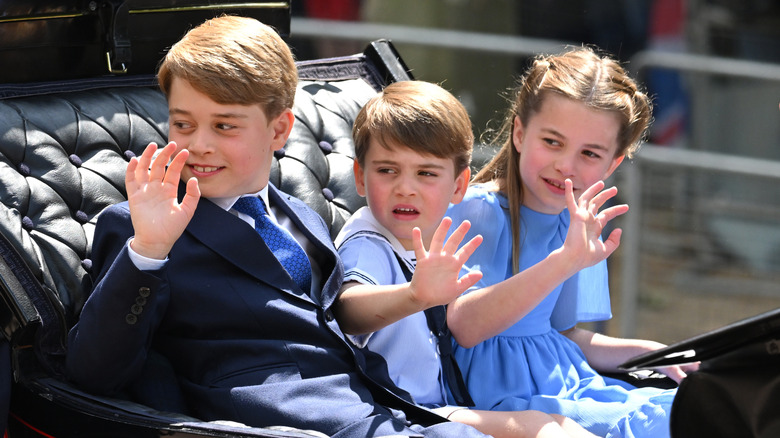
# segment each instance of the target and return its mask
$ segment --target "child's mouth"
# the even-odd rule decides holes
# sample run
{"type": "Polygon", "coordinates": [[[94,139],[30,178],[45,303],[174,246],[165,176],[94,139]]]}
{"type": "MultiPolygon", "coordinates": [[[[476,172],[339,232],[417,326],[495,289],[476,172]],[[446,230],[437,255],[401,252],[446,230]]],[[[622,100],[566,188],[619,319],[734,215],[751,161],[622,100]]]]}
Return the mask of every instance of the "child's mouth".
{"type": "Polygon", "coordinates": [[[415,217],[420,214],[419,213],[416,209],[412,208],[400,207],[393,209],[393,214],[396,216],[404,217],[405,218],[415,217]]]}
{"type": "Polygon", "coordinates": [[[213,174],[219,171],[222,167],[213,166],[190,165],[190,168],[194,175],[203,176],[213,174]]]}
{"type": "Polygon", "coordinates": [[[542,178],[545,183],[557,191],[565,191],[565,185],[563,182],[555,180],[544,178],[542,178]]]}

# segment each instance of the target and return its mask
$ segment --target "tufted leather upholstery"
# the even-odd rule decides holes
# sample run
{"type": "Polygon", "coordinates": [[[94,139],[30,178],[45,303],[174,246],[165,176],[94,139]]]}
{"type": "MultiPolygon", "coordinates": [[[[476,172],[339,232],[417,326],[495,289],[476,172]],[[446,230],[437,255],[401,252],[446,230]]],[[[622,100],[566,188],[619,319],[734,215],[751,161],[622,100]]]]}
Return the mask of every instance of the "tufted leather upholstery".
{"type": "MultiPolygon", "coordinates": [[[[165,143],[167,136],[167,103],[150,76],[106,88],[102,82],[74,82],[72,90],[46,94],[33,89],[35,95],[13,97],[0,101],[0,235],[0,296],[6,303],[0,305],[0,326],[14,347],[32,345],[48,375],[58,376],[68,329],[75,323],[90,286],[90,249],[96,218],[106,206],[125,200],[124,173],[129,159],[143,150],[149,142],[165,143]]],[[[286,147],[277,153],[272,165],[271,182],[279,188],[304,200],[324,218],[334,237],[350,214],[365,203],[355,190],[352,174],[354,149],[351,138],[351,125],[358,111],[367,100],[389,82],[411,78],[389,43],[381,41],[372,44],[363,55],[299,63],[300,82],[294,109],[296,121],[286,147]]],[[[14,88],[11,94],[23,94],[24,90],[14,88]]],[[[9,94],[0,85],[0,96],[9,94]]],[[[60,83],[58,90],[69,87],[60,83]]]]}

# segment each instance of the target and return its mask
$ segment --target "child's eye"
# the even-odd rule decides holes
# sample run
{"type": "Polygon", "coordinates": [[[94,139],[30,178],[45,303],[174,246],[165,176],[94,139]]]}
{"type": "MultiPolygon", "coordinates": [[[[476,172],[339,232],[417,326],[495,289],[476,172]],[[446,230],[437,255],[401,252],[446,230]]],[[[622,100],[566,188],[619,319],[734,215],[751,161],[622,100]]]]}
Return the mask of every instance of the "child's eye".
{"type": "Polygon", "coordinates": [[[585,150],[584,152],[583,150],[583,155],[590,158],[597,158],[595,159],[601,158],[601,155],[589,150],[585,150]]]}
{"type": "Polygon", "coordinates": [[[551,138],[544,138],[543,141],[549,145],[552,146],[560,146],[561,144],[558,140],[551,138]]]}
{"type": "Polygon", "coordinates": [[[389,168],[378,168],[377,171],[378,173],[387,174],[392,174],[396,172],[393,169],[389,168]]]}
{"type": "Polygon", "coordinates": [[[217,130],[227,131],[233,129],[237,126],[226,123],[218,123],[215,125],[217,130]]]}
{"type": "Polygon", "coordinates": [[[192,126],[190,123],[182,121],[174,121],[170,123],[173,126],[177,129],[180,130],[186,130],[191,128],[192,126]]]}
{"type": "Polygon", "coordinates": [[[418,175],[422,176],[431,177],[436,177],[437,175],[436,173],[428,171],[420,171],[419,170],[418,175]]]}

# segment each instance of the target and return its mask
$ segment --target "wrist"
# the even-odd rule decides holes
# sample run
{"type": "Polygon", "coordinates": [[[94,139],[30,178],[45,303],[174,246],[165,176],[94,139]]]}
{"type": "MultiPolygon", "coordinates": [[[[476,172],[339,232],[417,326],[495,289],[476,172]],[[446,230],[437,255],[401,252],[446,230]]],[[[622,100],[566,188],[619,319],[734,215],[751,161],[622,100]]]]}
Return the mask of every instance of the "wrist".
{"type": "Polygon", "coordinates": [[[548,268],[552,269],[558,273],[560,277],[567,279],[584,268],[586,266],[580,266],[577,260],[574,259],[567,254],[563,246],[551,252],[546,258],[548,264],[548,268]]]}
{"type": "Polygon", "coordinates": [[[160,260],[164,260],[167,258],[170,248],[165,246],[157,245],[151,245],[145,244],[134,237],[129,240],[129,246],[136,254],[149,259],[160,260]]]}

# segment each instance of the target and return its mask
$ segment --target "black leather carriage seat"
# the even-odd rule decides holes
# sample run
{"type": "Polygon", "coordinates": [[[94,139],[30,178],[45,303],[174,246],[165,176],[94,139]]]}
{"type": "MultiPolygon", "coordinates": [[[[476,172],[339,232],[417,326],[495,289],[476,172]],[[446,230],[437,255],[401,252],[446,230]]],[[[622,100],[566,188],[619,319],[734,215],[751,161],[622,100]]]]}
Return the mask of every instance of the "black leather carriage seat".
{"type": "MultiPolygon", "coordinates": [[[[0,179],[0,297],[0,325],[13,350],[15,383],[14,392],[32,393],[32,401],[103,406],[92,414],[116,419],[117,415],[113,400],[88,396],[63,382],[62,366],[68,329],[75,323],[90,286],[90,248],[95,222],[104,207],[125,200],[124,173],[128,160],[154,141],[163,146],[167,137],[167,105],[152,76],[114,80],[77,81],[59,84],[59,92],[46,91],[46,87],[0,87],[0,179]]],[[[390,42],[378,40],[357,56],[298,62],[300,81],[294,109],[296,121],[286,147],[276,154],[271,173],[271,183],[309,203],[327,222],[334,237],[350,214],[365,203],[355,190],[352,172],[354,149],[351,138],[351,124],[362,105],[382,87],[395,81],[412,78],[390,42]]],[[[149,415],[162,425],[157,410],[166,406],[145,411],[143,406],[134,406],[133,418],[149,415]]]]}

